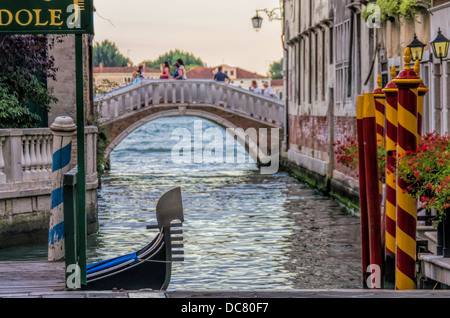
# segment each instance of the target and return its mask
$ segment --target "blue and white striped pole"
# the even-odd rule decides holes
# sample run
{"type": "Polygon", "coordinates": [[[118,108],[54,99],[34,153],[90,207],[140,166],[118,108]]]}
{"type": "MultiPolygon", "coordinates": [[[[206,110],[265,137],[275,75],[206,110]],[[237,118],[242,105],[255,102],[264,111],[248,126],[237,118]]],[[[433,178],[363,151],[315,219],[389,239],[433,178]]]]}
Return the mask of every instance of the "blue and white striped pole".
{"type": "Polygon", "coordinates": [[[60,261],[65,258],[64,241],[64,220],[63,197],[63,175],[70,170],[70,166],[72,150],[72,140],[76,126],[72,118],[65,116],[55,118],[54,122],[50,127],[54,134],[53,141],[53,164],[51,180],[52,180],[51,206],[49,228],[48,255],[48,261],[60,261]]]}

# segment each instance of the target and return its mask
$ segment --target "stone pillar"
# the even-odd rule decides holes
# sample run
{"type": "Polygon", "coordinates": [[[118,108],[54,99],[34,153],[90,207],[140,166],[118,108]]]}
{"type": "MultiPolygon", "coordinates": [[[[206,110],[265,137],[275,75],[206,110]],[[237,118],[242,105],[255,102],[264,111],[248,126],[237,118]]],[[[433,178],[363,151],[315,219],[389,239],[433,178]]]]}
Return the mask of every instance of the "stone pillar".
{"type": "Polygon", "coordinates": [[[64,221],[63,198],[63,175],[70,170],[72,143],[72,138],[76,129],[76,125],[71,117],[64,116],[55,118],[54,122],[50,127],[54,134],[53,143],[53,165],[51,178],[52,180],[51,207],[49,229],[48,254],[48,261],[60,261],[65,257],[64,244],[64,221]]]}

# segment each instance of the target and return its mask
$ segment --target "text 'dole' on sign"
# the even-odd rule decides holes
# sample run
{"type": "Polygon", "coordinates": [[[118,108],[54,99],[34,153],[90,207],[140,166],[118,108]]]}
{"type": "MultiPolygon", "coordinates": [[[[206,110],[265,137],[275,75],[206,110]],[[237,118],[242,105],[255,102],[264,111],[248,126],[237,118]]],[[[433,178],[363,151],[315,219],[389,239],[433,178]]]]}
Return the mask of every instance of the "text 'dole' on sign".
{"type": "Polygon", "coordinates": [[[0,0],[0,33],[15,34],[55,34],[59,33],[68,34],[93,34],[93,0],[0,0]]]}

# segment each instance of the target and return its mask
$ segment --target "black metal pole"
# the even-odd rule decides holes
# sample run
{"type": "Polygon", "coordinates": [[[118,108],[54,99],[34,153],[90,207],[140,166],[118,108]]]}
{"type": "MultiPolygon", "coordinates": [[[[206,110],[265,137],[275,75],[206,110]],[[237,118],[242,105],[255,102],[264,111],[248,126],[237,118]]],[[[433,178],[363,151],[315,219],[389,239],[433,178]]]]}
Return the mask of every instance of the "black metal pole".
{"type": "Polygon", "coordinates": [[[78,229],[79,241],[78,246],[79,264],[81,271],[81,284],[86,286],[86,245],[87,241],[86,220],[86,189],[85,156],[85,125],[84,102],[84,90],[83,67],[83,34],[75,34],[76,84],[76,107],[77,129],[77,154],[78,176],[77,184],[78,196],[78,229]]]}
{"type": "Polygon", "coordinates": [[[444,213],[442,224],[443,228],[443,249],[442,253],[444,258],[449,258],[450,256],[450,221],[447,216],[447,213],[444,213]]]}

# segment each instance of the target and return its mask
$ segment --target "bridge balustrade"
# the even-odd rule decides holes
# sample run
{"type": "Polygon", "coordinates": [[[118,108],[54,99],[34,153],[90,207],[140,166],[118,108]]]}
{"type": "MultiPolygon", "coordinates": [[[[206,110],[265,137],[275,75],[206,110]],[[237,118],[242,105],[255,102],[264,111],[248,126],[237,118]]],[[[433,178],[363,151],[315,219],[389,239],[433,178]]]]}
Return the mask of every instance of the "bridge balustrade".
{"type": "Polygon", "coordinates": [[[181,106],[198,105],[219,107],[227,111],[245,116],[249,116],[261,121],[278,126],[282,126],[284,122],[284,102],[280,100],[263,96],[241,88],[212,80],[152,80],[148,79],[136,84],[132,84],[95,97],[94,103],[99,116],[100,123],[110,122],[119,117],[126,116],[131,113],[147,107],[181,106]]]}

